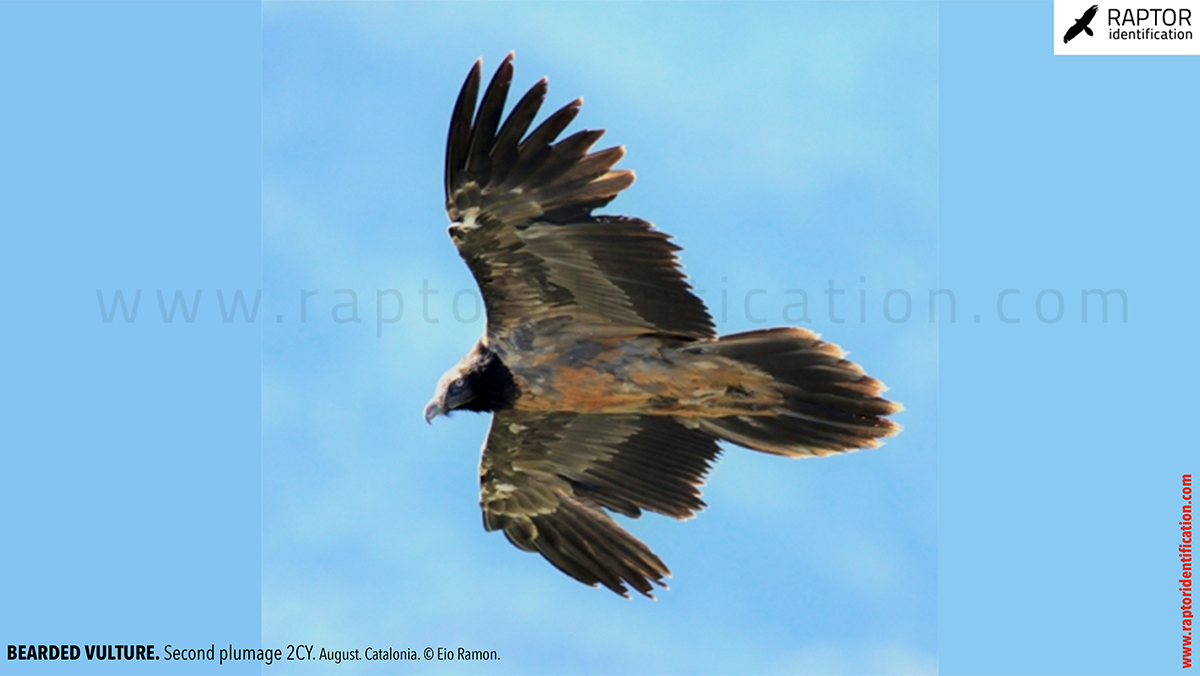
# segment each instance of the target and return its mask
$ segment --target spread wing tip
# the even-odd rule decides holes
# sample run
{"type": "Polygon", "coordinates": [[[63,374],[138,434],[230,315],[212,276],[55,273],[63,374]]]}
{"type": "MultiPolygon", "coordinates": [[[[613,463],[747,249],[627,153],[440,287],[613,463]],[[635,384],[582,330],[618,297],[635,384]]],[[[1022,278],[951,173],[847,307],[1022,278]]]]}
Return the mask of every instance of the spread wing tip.
{"type": "Polygon", "coordinates": [[[469,209],[478,208],[479,218],[513,224],[537,217],[556,223],[588,216],[594,209],[604,206],[635,181],[630,170],[610,171],[626,152],[623,147],[588,154],[591,147],[604,132],[600,130],[583,130],[560,140],[559,136],[576,117],[585,101],[579,96],[549,115],[536,129],[526,135],[548,92],[548,76],[539,79],[501,123],[503,109],[513,75],[514,50],[506,55],[476,106],[481,83],[482,58],[475,61],[455,105],[447,147],[446,170],[447,212],[453,222],[469,209]]]}

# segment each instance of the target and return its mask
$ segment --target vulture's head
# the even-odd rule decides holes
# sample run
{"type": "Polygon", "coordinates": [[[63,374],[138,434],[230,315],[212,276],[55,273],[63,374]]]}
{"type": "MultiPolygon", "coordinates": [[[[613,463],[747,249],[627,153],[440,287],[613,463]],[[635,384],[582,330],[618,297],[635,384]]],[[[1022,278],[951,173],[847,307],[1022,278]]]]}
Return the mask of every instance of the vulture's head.
{"type": "Polygon", "coordinates": [[[431,423],[433,418],[457,410],[465,410],[479,412],[493,411],[509,407],[516,398],[516,388],[510,372],[497,355],[481,343],[477,343],[475,347],[457,364],[444,374],[439,381],[433,397],[424,409],[425,420],[431,423]]]}

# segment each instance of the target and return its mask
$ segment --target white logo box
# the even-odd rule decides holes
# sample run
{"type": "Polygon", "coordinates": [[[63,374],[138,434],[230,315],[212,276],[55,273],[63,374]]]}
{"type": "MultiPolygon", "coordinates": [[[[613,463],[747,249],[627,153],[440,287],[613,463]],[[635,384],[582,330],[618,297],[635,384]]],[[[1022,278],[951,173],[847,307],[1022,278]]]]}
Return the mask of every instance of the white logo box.
{"type": "Polygon", "coordinates": [[[1053,41],[1054,55],[1200,55],[1200,0],[1119,0],[1115,2],[1088,0],[1054,0],[1053,41]],[[1098,9],[1088,25],[1092,33],[1081,30],[1064,44],[1064,37],[1094,4],[1098,9]]]}

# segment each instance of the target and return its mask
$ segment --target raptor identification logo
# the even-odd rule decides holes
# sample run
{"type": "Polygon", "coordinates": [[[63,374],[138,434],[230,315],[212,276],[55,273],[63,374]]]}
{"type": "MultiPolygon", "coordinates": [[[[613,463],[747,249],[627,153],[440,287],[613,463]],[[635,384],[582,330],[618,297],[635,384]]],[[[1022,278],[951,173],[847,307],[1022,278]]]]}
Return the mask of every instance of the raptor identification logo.
{"type": "Polygon", "coordinates": [[[1054,55],[1200,55],[1200,0],[1116,0],[1096,2],[1089,0],[1054,0],[1054,55]]]}

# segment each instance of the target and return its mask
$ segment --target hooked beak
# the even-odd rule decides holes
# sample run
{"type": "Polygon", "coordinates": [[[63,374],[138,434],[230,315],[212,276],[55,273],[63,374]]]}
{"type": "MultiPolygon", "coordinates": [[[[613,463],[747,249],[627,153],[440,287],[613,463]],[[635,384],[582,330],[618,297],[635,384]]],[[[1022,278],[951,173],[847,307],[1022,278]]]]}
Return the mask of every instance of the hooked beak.
{"type": "Polygon", "coordinates": [[[428,403],[424,410],[424,417],[427,423],[431,424],[434,418],[440,415],[444,415],[445,411],[442,407],[437,398],[436,397],[428,403]]]}

